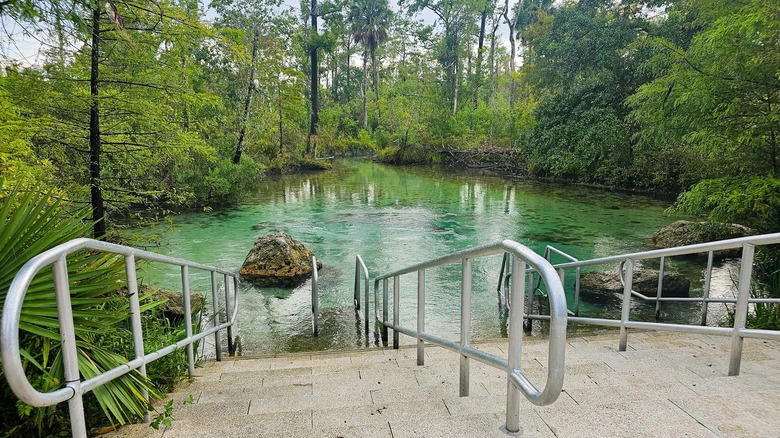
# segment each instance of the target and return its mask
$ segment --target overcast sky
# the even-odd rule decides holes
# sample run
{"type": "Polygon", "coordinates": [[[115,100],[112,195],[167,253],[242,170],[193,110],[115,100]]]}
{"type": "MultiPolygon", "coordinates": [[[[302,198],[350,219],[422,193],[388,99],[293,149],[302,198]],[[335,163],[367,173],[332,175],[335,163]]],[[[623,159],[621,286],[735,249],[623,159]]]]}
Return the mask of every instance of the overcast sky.
{"type": "MultiPolygon", "coordinates": [[[[0,34],[0,66],[15,61],[23,65],[33,65],[42,63],[42,56],[40,53],[41,44],[36,35],[25,35],[23,28],[13,21],[4,16],[0,20],[2,27],[0,34]]],[[[428,10],[424,10],[415,17],[427,24],[434,24],[436,20],[436,16],[428,10]]],[[[203,8],[206,20],[214,19],[214,13],[207,8],[207,1],[202,1],[203,8]]],[[[299,0],[283,0],[286,6],[298,10],[300,6],[299,0]]],[[[393,10],[398,11],[399,8],[396,0],[389,0],[393,10]]],[[[502,36],[501,40],[505,43],[506,36],[502,36]]]]}

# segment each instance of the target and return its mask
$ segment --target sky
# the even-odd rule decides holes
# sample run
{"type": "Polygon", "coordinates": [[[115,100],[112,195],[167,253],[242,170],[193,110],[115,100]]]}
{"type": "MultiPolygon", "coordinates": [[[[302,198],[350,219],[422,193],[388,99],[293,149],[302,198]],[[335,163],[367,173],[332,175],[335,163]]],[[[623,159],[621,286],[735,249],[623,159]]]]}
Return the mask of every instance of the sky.
{"type": "MultiPolygon", "coordinates": [[[[0,33],[0,67],[16,62],[23,66],[40,64],[43,59],[40,53],[41,43],[36,35],[25,34],[25,29],[4,15],[0,19],[1,28],[0,33]]],[[[430,10],[425,10],[414,17],[432,26],[436,21],[436,16],[430,10]]],[[[208,1],[201,1],[205,15],[205,20],[212,20],[215,16],[213,11],[207,8],[208,1]]],[[[285,5],[296,10],[300,7],[299,0],[284,0],[285,5]]],[[[390,0],[391,7],[395,12],[399,10],[398,1],[390,0]]],[[[506,36],[501,37],[502,42],[507,46],[506,36]]]]}

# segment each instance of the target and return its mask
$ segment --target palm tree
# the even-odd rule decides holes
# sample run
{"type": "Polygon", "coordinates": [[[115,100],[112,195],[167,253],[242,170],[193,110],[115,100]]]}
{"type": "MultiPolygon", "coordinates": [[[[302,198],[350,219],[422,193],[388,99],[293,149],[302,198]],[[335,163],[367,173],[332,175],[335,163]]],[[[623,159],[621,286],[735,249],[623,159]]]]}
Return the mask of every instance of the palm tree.
{"type": "Polygon", "coordinates": [[[379,98],[376,56],[376,50],[381,43],[387,41],[388,37],[387,31],[392,17],[387,0],[355,0],[350,9],[349,19],[351,26],[353,39],[364,46],[363,63],[363,110],[361,120],[363,128],[367,127],[367,103],[366,99],[367,91],[367,60],[370,55],[372,68],[372,82],[378,119],[382,117],[378,103],[379,98]]]}
{"type": "MultiPolygon", "coordinates": [[[[129,316],[128,301],[116,293],[123,277],[124,265],[121,259],[110,255],[80,252],[67,257],[80,373],[87,379],[127,362],[125,357],[101,347],[97,341],[100,336],[119,330],[129,316]]],[[[15,275],[28,260],[43,251],[75,238],[87,235],[92,224],[87,220],[90,211],[74,212],[62,202],[49,194],[41,196],[40,187],[34,187],[26,192],[12,191],[6,193],[0,180],[0,267],[0,309],[4,305],[10,285],[15,275]]],[[[20,318],[19,340],[28,376],[39,391],[46,392],[60,388],[63,384],[63,367],[56,300],[53,290],[52,270],[44,270],[37,274],[28,288],[20,318]]],[[[143,418],[147,408],[142,390],[157,394],[142,375],[135,371],[92,391],[109,422],[124,424],[133,419],[143,418]]],[[[0,367],[0,424],[20,424],[21,434],[35,434],[46,436],[56,424],[56,407],[42,408],[15,408],[15,400],[7,386],[4,374],[0,367]]]]}

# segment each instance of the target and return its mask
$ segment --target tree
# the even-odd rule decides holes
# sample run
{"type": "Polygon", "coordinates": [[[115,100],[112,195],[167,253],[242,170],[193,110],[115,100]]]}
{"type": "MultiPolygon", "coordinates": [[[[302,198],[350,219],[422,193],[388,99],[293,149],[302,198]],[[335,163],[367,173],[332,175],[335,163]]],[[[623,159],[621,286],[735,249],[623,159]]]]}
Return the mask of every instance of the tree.
{"type": "Polygon", "coordinates": [[[318,142],[317,133],[319,121],[319,67],[318,54],[319,36],[317,26],[318,9],[317,8],[317,0],[311,0],[311,36],[309,42],[311,75],[310,76],[311,86],[310,90],[311,94],[311,118],[308,144],[312,146],[309,151],[316,159],[317,151],[317,144],[318,142]]]}
{"type": "Polygon", "coordinates": [[[641,124],[640,143],[645,148],[660,147],[673,149],[684,156],[687,163],[681,176],[685,188],[691,187],[679,200],[679,207],[689,212],[711,211],[714,219],[745,222],[766,230],[777,230],[780,226],[780,200],[777,195],[777,188],[780,184],[780,148],[777,141],[780,131],[780,39],[780,13],[773,1],[749,0],[737,6],[727,1],[708,2],[693,0],[682,3],[672,10],[672,16],[679,16],[684,11],[689,12],[689,20],[702,28],[685,48],[685,38],[677,43],[670,38],[658,37],[651,41],[656,54],[646,65],[657,74],[657,78],[641,87],[631,99],[632,118],[641,124]]]}
{"type": "MultiPolygon", "coordinates": [[[[479,8],[464,0],[409,0],[405,5],[409,14],[415,14],[426,8],[436,15],[441,22],[444,29],[443,40],[439,49],[438,61],[444,71],[446,87],[445,94],[450,103],[451,115],[457,114],[458,103],[460,64],[461,60],[460,53],[462,38],[461,31],[467,27],[472,12],[479,8]]],[[[404,0],[398,4],[404,7],[404,0]]]]}
{"type": "MultiPolygon", "coordinates": [[[[118,330],[129,315],[127,300],[115,292],[120,285],[124,266],[121,259],[110,255],[79,252],[68,257],[68,264],[79,369],[85,380],[127,363],[127,359],[114,351],[109,351],[99,345],[99,336],[118,330]]],[[[4,192],[0,182],[0,234],[8,244],[0,254],[0,261],[4,267],[0,275],[0,307],[4,304],[10,286],[16,274],[29,259],[43,251],[89,233],[89,211],[75,211],[60,200],[53,199],[50,194],[39,195],[41,187],[37,186],[26,192],[4,192]]],[[[52,291],[53,279],[51,270],[43,270],[31,281],[20,316],[19,341],[26,374],[35,387],[43,393],[63,387],[63,361],[56,300],[52,291]]],[[[140,395],[145,389],[153,396],[157,393],[138,371],[134,371],[92,391],[109,422],[124,424],[143,417],[147,410],[146,400],[140,395]]],[[[47,436],[55,420],[56,407],[34,408],[23,404],[15,405],[0,367],[0,381],[4,387],[1,394],[0,424],[10,427],[21,422],[33,423],[15,432],[29,436],[36,432],[38,436],[47,436]]]]}
{"type": "Polygon", "coordinates": [[[263,32],[268,33],[268,28],[261,30],[261,23],[273,23],[275,16],[274,11],[282,3],[278,0],[263,0],[259,1],[239,0],[212,0],[210,5],[217,13],[218,17],[215,24],[222,32],[225,37],[232,40],[236,45],[232,47],[238,54],[232,60],[237,62],[245,75],[245,92],[241,101],[241,108],[238,125],[238,136],[232,158],[233,164],[239,164],[243,153],[246,147],[246,139],[249,122],[253,108],[253,101],[256,89],[256,73],[260,55],[260,39],[263,32]],[[235,30],[239,31],[244,38],[234,39],[230,33],[235,30]]]}
{"type": "Polygon", "coordinates": [[[381,113],[379,105],[378,75],[377,70],[376,51],[379,45],[388,40],[387,32],[392,16],[387,0],[357,0],[351,5],[349,17],[354,40],[362,44],[364,48],[363,63],[363,109],[361,120],[363,128],[367,127],[368,120],[366,99],[367,91],[367,59],[370,54],[372,70],[372,80],[377,118],[381,120],[381,113]]]}

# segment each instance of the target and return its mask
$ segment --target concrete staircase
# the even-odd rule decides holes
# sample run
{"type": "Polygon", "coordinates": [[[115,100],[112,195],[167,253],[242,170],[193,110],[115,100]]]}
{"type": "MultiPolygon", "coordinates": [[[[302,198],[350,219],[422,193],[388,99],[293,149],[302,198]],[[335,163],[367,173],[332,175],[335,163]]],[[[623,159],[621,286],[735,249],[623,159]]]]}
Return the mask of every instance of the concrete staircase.
{"type": "MultiPolygon", "coordinates": [[[[156,431],[145,424],[129,425],[107,435],[111,437],[387,437],[507,437],[503,431],[507,383],[505,373],[472,360],[470,397],[458,398],[458,354],[436,347],[426,347],[426,365],[416,366],[416,349],[409,348],[314,354],[299,354],[203,363],[194,382],[184,384],[157,405],[158,409],[172,397],[174,401],[173,426],[156,431]]],[[[521,404],[522,435],[528,437],[780,437],[780,343],[746,339],[741,376],[727,377],[730,338],[703,335],[630,332],[628,352],[617,352],[618,337],[616,331],[598,335],[568,338],[564,391],[555,404],[539,408],[524,400],[521,404]]],[[[523,349],[523,370],[540,389],[545,384],[547,340],[527,337],[523,349]]],[[[480,349],[506,357],[507,340],[480,343],[480,349]]]]}

